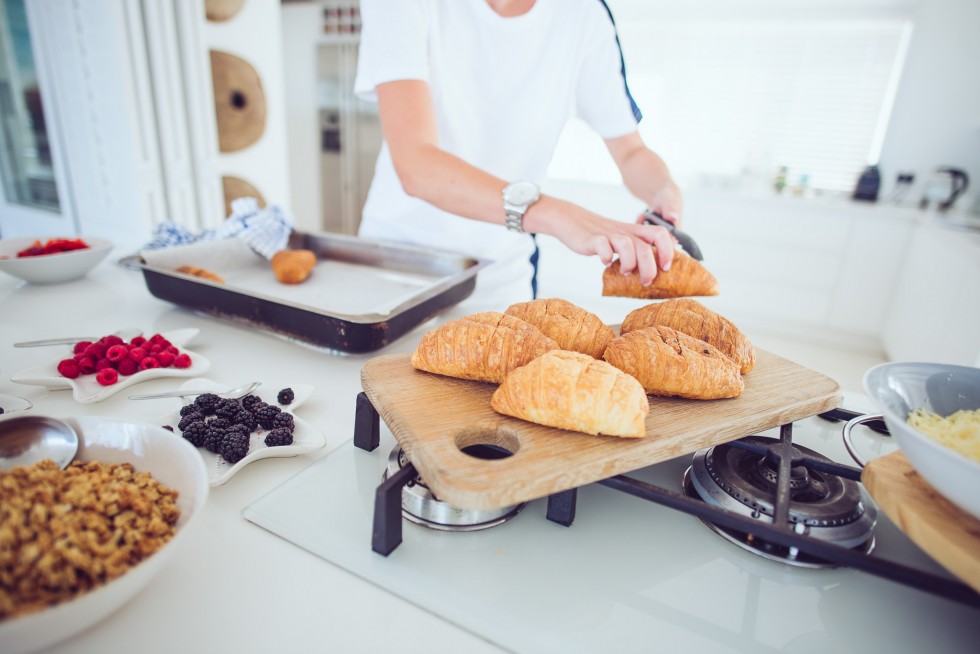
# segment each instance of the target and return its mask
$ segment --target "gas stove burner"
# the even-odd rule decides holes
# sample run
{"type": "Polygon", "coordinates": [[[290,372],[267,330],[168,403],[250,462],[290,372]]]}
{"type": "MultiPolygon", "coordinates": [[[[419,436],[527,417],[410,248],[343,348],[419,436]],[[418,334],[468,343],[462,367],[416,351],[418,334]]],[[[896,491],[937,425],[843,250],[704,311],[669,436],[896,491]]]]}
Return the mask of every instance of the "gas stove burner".
{"type": "MultiPolygon", "coordinates": [[[[855,481],[805,467],[798,459],[802,456],[828,460],[819,454],[800,445],[783,443],[778,439],[752,435],[742,441],[769,449],[767,454],[759,454],[728,443],[696,452],[692,464],[684,474],[683,489],[688,496],[753,519],[772,524],[776,494],[779,459],[774,452],[790,457],[793,462],[789,487],[790,498],[789,519],[796,533],[870,554],[875,544],[873,533],[877,511],[869,494],[855,481]]],[[[754,537],[751,533],[738,532],[706,521],[707,525],[726,539],[750,551],[770,559],[802,567],[817,568],[832,567],[836,565],[791,548],[775,545],[754,537]]]]}
{"type": "MultiPolygon", "coordinates": [[[[414,479],[409,481],[402,490],[402,516],[410,522],[438,530],[459,532],[483,530],[502,524],[513,518],[526,506],[527,502],[496,509],[486,510],[461,509],[452,506],[438,499],[418,474],[414,479]]],[[[389,454],[387,467],[382,477],[382,482],[403,467],[409,461],[397,444],[389,454]]],[[[491,448],[486,452],[482,452],[482,458],[496,458],[491,448]]],[[[478,448],[482,446],[472,446],[478,448]]]]}

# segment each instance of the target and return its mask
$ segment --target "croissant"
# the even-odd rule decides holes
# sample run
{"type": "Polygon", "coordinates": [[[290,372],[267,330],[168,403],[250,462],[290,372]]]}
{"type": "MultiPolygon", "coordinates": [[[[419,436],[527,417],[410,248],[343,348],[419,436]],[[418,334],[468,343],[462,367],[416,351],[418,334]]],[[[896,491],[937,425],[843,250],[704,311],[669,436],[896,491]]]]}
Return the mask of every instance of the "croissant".
{"type": "Polygon", "coordinates": [[[197,266],[187,265],[182,265],[175,270],[179,272],[215,282],[220,283],[224,283],[224,279],[220,276],[206,269],[197,266]]]}
{"type": "Polygon", "coordinates": [[[714,399],[738,397],[744,388],[738,365],[713,346],[668,327],[654,326],[631,331],[610,342],[604,355],[606,361],[636,378],[648,394],[699,399],[714,399]]]}
{"type": "Polygon", "coordinates": [[[500,383],[508,373],[550,350],[558,349],[557,343],[543,334],[535,327],[514,317],[494,312],[485,312],[468,316],[449,322],[426,333],[422,338],[411,358],[412,365],[419,370],[466,379],[500,383]]]}
{"type": "Polygon", "coordinates": [[[595,358],[600,359],[609,342],[616,336],[615,332],[595,315],[565,300],[554,298],[515,304],[508,308],[504,313],[518,318],[535,326],[543,333],[556,341],[561,349],[583,353],[595,358]]]}
{"type": "Polygon", "coordinates": [[[497,412],[539,424],[587,433],[634,438],[645,436],[645,419],[649,409],[649,402],[639,382],[606,362],[581,353],[562,350],[553,350],[512,371],[492,395],[491,406],[497,412]]]}
{"type": "Polygon", "coordinates": [[[739,365],[742,374],[748,373],[755,366],[755,348],[749,340],[731,321],[709,309],[694,299],[672,299],[638,308],[627,315],[622,324],[621,333],[626,333],[638,329],[658,325],[669,327],[711,344],[739,365]]]}
{"type": "Polygon", "coordinates": [[[306,280],[316,264],[316,256],[312,251],[305,249],[286,250],[276,251],[271,260],[271,266],[278,281],[285,284],[297,284],[306,280]]]}
{"type": "MultiPolygon", "coordinates": [[[[681,251],[675,251],[670,270],[666,271],[659,270],[651,285],[647,287],[642,286],[638,275],[634,274],[625,275],[621,273],[619,260],[614,261],[603,273],[603,295],[652,299],[659,299],[689,296],[709,296],[718,295],[718,287],[717,280],[700,262],[681,251]]],[[[655,256],[657,248],[653,248],[655,256]]]]}

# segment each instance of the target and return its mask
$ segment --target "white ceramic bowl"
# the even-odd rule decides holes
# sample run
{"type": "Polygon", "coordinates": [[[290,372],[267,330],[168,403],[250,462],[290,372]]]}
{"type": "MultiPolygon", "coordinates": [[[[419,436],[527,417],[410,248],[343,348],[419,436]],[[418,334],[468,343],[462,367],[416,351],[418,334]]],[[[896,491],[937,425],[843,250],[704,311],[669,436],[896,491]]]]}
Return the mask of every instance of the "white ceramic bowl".
{"type": "Polygon", "coordinates": [[[864,388],[881,412],[890,432],[913,466],[927,482],[949,500],[967,512],[980,519],[980,463],[971,459],[925,435],[907,423],[908,413],[914,409],[923,408],[945,417],[959,410],[972,410],[980,408],[980,368],[932,363],[895,362],[878,365],[868,370],[864,377],[864,388]]]}
{"type": "Polygon", "coordinates": [[[53,284],[66,282],[83,277],[106,257],[113,248],[112,242],[101,238],[83,236],[82,239],[91,247],[60,253],[18,258],[16,253],[28,247],[35,241],[46,242],[50,237],[0,239],[0,270],[8,274],[34,284],[53,284]]]}
{"type": "Polygon", "coordinates": [[[136,595],[165,565],[186,538],[187,531],[204,506],[209,490],[207,471],[200,455],[194,447],[182,438],[156,425],[103,417],[84,417],[65,421],[74,427],[79,436],[78,460],[96,460],[109,463],[130,462],[138,471],[148,471],[161,483],[179,491],[177,505],[181,512],[175,535],[158,551],[121,576],[94,590],[52,607],[22,617],[0,621],[0,643],[5,654],[33,651],[49,646],[82,631],[106,617],[136,595]]]}

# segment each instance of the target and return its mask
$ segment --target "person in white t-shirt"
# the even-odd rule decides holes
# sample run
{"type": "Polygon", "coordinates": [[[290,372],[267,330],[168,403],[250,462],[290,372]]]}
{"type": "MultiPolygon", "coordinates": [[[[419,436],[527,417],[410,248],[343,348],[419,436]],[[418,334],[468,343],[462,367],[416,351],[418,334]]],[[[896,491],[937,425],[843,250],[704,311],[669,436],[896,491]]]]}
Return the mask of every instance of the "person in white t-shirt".
{"type": "Polygon", "coordinates": [[[645,146],[636,129],[640,115],[626,85],[625,69],[612,16],[603,0],[361,0],[362,31],[354,93],[378,104],[384,139],[363,213],[359,235],[451,250],[496,261],[478,275],[477,293],[505,308],[512,302],[531,300],[536,246],[530,234],[551,234],[576,253],[597,256],[607,265],[618,255],[623,272],[637,274],[645,285],[669,266],[673,255],[673,239],[663,227],[614,220],[538,191],[562,129],[572,116],[580,117],[603,138],[631,193],[679,227],[681,219],[682,196],[662,159],[645,146]]]}

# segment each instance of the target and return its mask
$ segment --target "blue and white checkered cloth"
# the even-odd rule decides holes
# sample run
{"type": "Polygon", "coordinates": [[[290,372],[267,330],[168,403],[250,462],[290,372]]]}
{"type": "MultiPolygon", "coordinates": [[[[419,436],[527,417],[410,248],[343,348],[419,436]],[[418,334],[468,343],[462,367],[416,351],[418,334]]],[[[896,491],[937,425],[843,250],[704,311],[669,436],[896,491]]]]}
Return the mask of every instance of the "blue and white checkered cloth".
{"type": "Polygon", "coordinates": [[[286,248],[294,223],[293,218],[275,204],[259,210],[256,198],[244,197],[232,201],[232,213],[219,229],[205,229],[196,234],[172,222],[158,224],[154,230],[152,240],[141,249],[146,250],[157,249],[209,240],[237,237],[246,242],[255,252],[269,259],[277,252],[286,248]]]}

